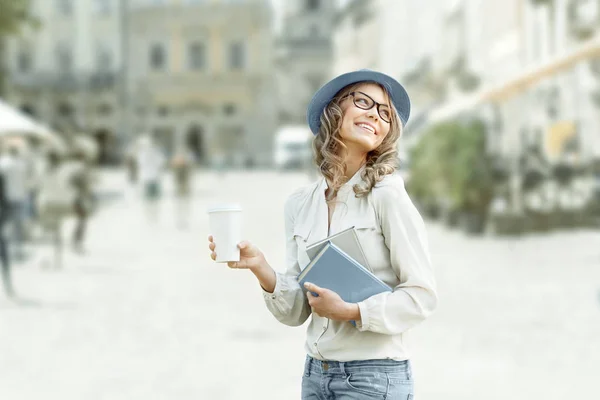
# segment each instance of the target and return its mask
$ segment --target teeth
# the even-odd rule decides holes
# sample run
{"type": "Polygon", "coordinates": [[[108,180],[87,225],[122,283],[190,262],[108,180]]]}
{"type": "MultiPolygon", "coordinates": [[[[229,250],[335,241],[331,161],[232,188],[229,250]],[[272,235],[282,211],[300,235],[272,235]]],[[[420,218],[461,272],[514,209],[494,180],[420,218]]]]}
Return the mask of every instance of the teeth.
{"type": "Polygon", "coordinates": [[[370,126],[365,124],[358,124],[358,126],[366,129],[373,133],[374,133],[374,129],[370,126]]]}

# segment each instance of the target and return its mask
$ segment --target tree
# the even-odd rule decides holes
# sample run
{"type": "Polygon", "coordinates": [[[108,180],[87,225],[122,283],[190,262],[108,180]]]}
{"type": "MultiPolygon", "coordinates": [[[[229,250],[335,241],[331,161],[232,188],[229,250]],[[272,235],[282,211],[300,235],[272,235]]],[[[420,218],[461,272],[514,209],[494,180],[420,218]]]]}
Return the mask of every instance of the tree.
{"type": "Polygon", "coordinates": [[[30,11],[31,0],[0,0],[0,37],[4,38],[5,36],[16,33],[23,24],[24,23],[31,23],[35,21],[30,11]]]}
{"type": "Polygon", "coordinates": [[[37,24],[37,20],[32,16],[30,8],[31,0],[0,0],[0,95],[3,91],[3,85],[6,65],[5,48],[5,41],[8,36],[18,33],[19,29],[25,24],[30,24],[34,26],[37,24]]]}

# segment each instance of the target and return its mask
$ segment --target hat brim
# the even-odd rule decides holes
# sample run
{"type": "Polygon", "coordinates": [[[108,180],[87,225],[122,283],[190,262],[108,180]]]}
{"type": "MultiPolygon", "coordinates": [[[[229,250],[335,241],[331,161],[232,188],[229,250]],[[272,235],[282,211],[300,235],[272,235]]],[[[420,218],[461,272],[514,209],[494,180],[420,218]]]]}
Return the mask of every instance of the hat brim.
{"type": "Polygon", "coordinates": [[[320,117],[324,109],[340,90],[349,85],[360,82],[374,82],[383,86],[389,94],[392,102],[398,113],[403,125],[407,124],[410,114],[410,99],[404,87],[397,81],[393,78],[385,74],[379,72],[368,70],[360,70],[343,74],[333,79],[327,83],[316,92],[308,106],[307,113],[307,120],[310,128],[313,134],[317,134],[320,127],[320,117]]]}

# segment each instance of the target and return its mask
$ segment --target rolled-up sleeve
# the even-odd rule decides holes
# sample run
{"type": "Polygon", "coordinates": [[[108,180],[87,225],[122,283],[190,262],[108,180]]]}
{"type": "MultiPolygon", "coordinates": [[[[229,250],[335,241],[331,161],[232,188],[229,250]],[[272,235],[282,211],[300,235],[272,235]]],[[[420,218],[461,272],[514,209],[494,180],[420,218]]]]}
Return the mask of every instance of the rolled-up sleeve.
{"type": "Polygon", "coordinates": [[[290,196],[286,201],[284,209],[286,242],[286,270],[284,273],[276,272],[276,285],[273,293],[269,293],[263,290],[263,295],[267,307],[277,320],[286,325],[293,326],[298,326],[303,324],[311,314],[311,310],[306,297],[298,282],[297,277],[300,272],[300,268],[297,258],[297,245],[294,236],[294,228],[295,218],[302,195],[302,191],[297,191],[290,196]]]}
{"type": "Polygon", "coordinates": [[[433,268],[430,257],[424,222],[408,195],[401,177],[394,176],[373,193],[373,204],[376,210],[386,245],[389,249],[391,266],[399,279],[399,283],[392,292],[378,294],[358,303],[362,320],[357,321],[357,329],[392,335],[405,332],[424,320],[433,312],[437,305],[436,287],[433,268]]]}

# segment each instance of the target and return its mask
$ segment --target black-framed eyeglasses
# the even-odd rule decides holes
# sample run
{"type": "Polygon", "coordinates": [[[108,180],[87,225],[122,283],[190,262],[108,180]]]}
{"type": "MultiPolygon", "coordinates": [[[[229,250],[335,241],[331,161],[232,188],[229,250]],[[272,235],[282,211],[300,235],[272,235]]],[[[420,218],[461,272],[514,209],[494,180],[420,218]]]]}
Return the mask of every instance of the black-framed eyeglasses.
{"type": "Polygon", "coordinates": [[[381,119],[387,123],[391,123],[392,114],[389,106],[384,104],[379,103],[366,94],[357,90],[356,92],[351,92],[346,96],[352,96],[354,105],[359,108],[364,110],[368,110],[376,106],[377,112],[381,119]]]}

